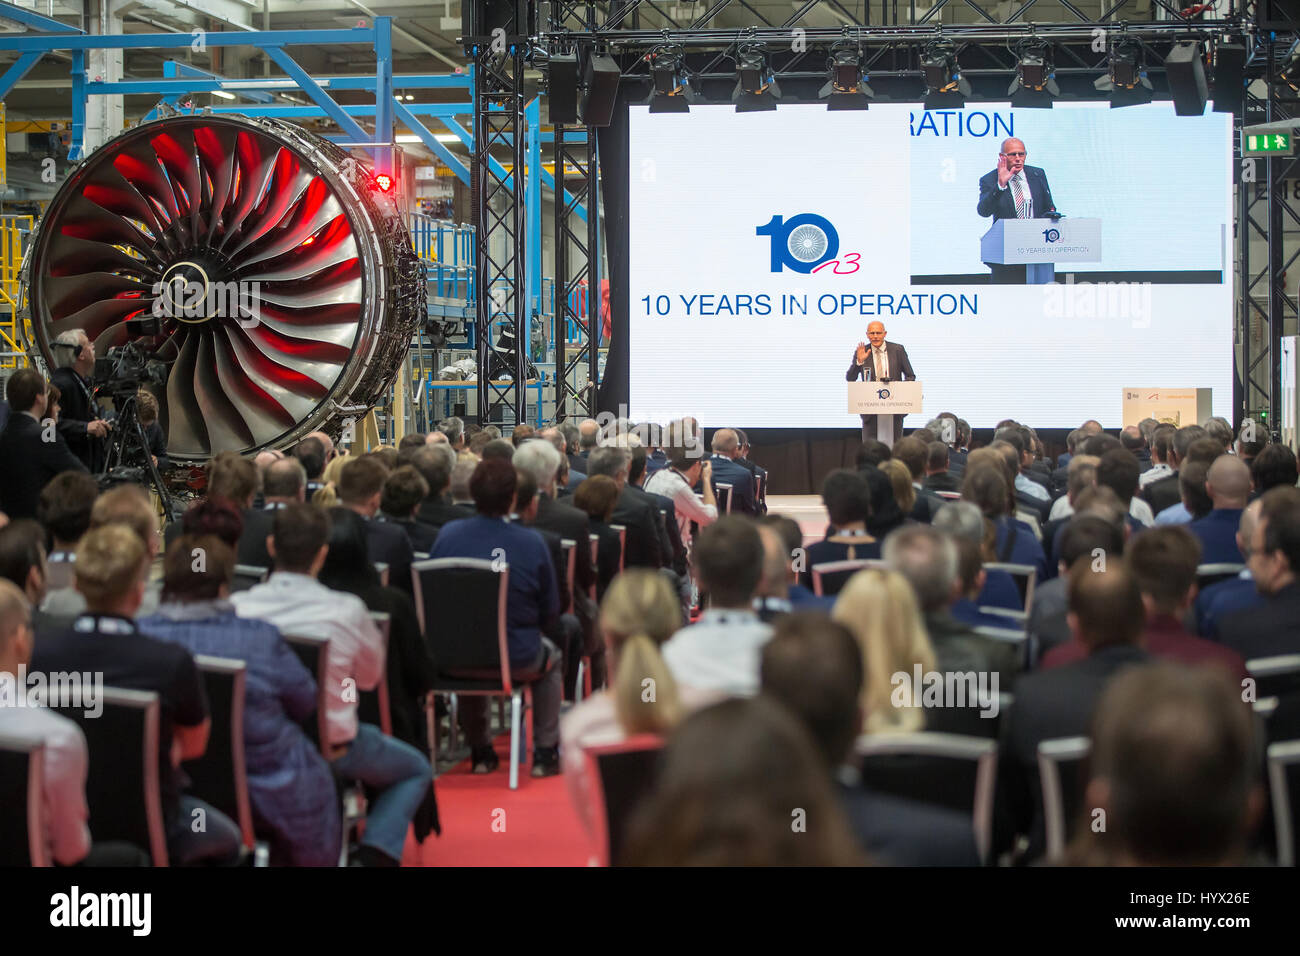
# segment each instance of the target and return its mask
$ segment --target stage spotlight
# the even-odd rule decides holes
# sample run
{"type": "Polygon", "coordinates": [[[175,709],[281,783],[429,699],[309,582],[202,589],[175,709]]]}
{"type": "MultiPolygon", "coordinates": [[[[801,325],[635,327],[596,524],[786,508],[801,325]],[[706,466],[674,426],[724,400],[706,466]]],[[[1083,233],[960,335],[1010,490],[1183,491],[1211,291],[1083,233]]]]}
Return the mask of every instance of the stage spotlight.
{"type": "Polygon", "coordinates": [[[937,39],[929,44],[922,55],[921,66],[928,92],[924,99],[924,109],[962,108],[965,104],[965,98],[971,94],[971,86],[961,75],[955,49],[951,43],[937,39]]]}
{"type": "Polygon", "coordinates": [[[775,110],[781,95],[778,85],[770,69],[765,46],[759,42],[749,42],[741,45],[736,55],[737,83],[731,98],[736,105],[736,112],[767,111],[775,110]]]}
{"type": "Polygon", "coordinates": [[[1293,93],[1300,93],[1300,41],[1296,41],[1287,55],[1283,65],[1277,75],[1279,80],[1287,85],[1293,93]]]}
{"type": "Polygon", "coordinates": [[[1121,37],[1112,44],[1109,57],[1108,75],[1098,78],[1093,85],[1098,91],[1110,93],[1110,104],[1112,108],[1151,103],[1153,86],[1146,75],[1143,51],[1139,41],[1121,37]]]}
{"type": "Polygon", "coordinates": [[[819,98],[826,101],[828,110],[864,110],[869,108],[869,101],[875,94],[867,84],[863,72],[861,51],[856,41],[844,39],[836,42],[832,47],[828,62],[828,81],[819,92],[819,98]]]}
{"type": "Polygon", "coordinates": [[[1180,42],[1175,45],[1165,61],[1166,75],[1177,116],[1203,116],[1208,98],[1208,88],[1204,52],[1201,42],[1193,40],[1180,42]]]}
{"type": "Polygon", "coordinates": [[[680,46],[659,48],[648,55],[653,85],[652,92],[646,102],[650,113],[687,113],[694,97],[682,64],[683,54],[680,46]]]}
{"type": "Polygon", "coordinates": [[[1017,75],[1008,90],[1013,108],[1051,108],[1053,99],[1061,92],[1054,80],[1054,69],[1050,47],[1045,41],[1024,44],[1018,51],[1017,75]]]}

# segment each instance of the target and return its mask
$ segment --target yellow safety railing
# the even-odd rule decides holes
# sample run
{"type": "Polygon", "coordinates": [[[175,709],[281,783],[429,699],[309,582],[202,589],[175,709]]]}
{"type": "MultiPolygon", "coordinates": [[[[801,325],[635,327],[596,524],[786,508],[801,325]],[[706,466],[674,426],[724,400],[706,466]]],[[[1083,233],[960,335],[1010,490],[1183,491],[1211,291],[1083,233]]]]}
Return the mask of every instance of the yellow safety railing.
{"type": "Polygon", "coordinates": [[[34,218],[30,216],[0,216],[0,353],[0,368],[19,368],[28,365],[18,323],[21,307],[20,274],[23,262],[24,242],[34,229],[34,218]]]}

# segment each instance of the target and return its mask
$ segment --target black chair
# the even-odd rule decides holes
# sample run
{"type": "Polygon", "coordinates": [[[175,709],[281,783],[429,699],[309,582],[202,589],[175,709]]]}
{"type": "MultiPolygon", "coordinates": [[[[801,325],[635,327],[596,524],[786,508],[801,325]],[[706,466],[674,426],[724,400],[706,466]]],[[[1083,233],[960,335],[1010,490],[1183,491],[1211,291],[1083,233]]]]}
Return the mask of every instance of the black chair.
{"type": "Polygon", "coordinates": [[[1293,695],[1300,692],[1300,653],[1247,660],[1246,665],[1249,674],[1256,681],[1256,698],[1293,695]]]}
{"type": "Polygon", "coordinates": [[[1277,848],[1277,859],[1280,866],[1295,867],[1300,853],[1296,828],[1300,821],[1300,739],[1270,744],[1267,750],[1268,772],[1277,848]]]}
{"type": "Polygon", "coordinates": [[[625,568],[626,541],[627,533],[626,527],[621,525],[611,524],[610,528],[618,533],[619,541],[619,549],[618,572],[621,573],[625,568]]]}
{"type": "Polygon", "coordinates": [[[373,562],[373,566],[379,577],[381,586],[385,587],[389,586],[389,565],[384,562],[373,562]]]}
{"type": "Polygon", "coordinates": [[[980,606],[981,611],[1006,617],[1013,622],[1012,626],[1024,626],[1031,612],[1037,574],[1037,569],[1031,565],[995,562],[990,562],[983,565],[985,571],[1002,571],[1010,574],[1015,581],[1022,599],[1022,609],[1018,611],[988,606],[980,606]]]}
{"type": "Polygon", "coordinates": [[[1047,859],[1056,860],[1062,856],[1071,834],[1071,827],[1077,824],[1083,803],[1086,764],[1092,742],[1086,737],[1046,739],[1038,744],[1037,756],[1043,801],[1047,859]]]}
{"type": "Polygon", "coordinates": [[[327,678],[327,654],[329,642],[327,638],[287,634],[282,634],[286,641],[315,680],[317,685],[317,704],[315,714],[303,721],[303,728],[308,737],[321,751],[328,761],[328,735],[326,726],[327,678]]]}
{"type": "Polygon", "coordinates": [[[920,733],[876,734],[860,737],[855,748],[862,762],[862,783],[873,790],[969,813],[981,860],[988,864],[991,847],[993,799],[996,782],[997,748],[994,740],[939,733],[920,733]]]}
{"type": "Polygon", "coordinates": [[[733,489],[733,485],[726,483],[716,483],[714,486],[716,505],[719,515],[731,513],[731,500],[733,489]]]}
{"type": "Polygon", "coordinates": [[[265,582],[269,574],[269,569],[264,567],[249,565],[235,565],[231,588],[232,593],[247,590],[258,584],[265,582]]]}
{"type": "Polygon", "coordinates": [[[1202,591],[1216,583],[1238,577],[1246,567],[1244,563],[1227,562],[1223,563],[1211,563],[1198,565],[1196,573],[1198,589],[1202,591]]]}
{"type": "Polygon", "coordinates": [[[160,704],[157,692],[105,687],[101,695],[102,711],[96,718],[85,715],[83,702],[53,695],[49,707],[79,724],[87,741],[88,765],[86,792],[90,828],[97,841],[121,840],[147,850],[154,866],[169,866],[160,790],[159,743],[160,727],[160,704]]]}
{"type": "MultiPolygon", "coordinates": [[[[439,670],[431,693],[511,699],[510,789],[517,789],[521,751],[532,739],[532,705],[531,684],[544,675],[537,673],[516,677],[510,669],[507,629],[509,563],[469,558],[446,558],[414,563],[415,601],[420,627],[439,670]]],[[[453,706],[452,725],[457,720],[453,706]]]]}
{"type": "Polygon", "coordinates": [[[819,596],[837,596],[851,577],[859,571],[866,569],[888,570],[887,563],[879,559],[850,559],[841,561],[827,562],[811,565],[810,572],[814,593],[819,596]]]}
{"type": "Polygon", "coordinates": [[[386,672],[391,623],[390,615],[385,612],[370,612],[370,616],[380,634],[385,664],[384,672],[374,689],[360,691],[358,697],[358,715],[360,720],[379,727],[385,735],[392,736],[390,698],[386,672]]]}
{"type": "MultiPolygon", "coordinates": [[[[246,665],[242,660],[196,655],[195,661],[202,676],[209,705],[211,724],[207,747],[202,757],[184,762],[183,768],[191,781],[188,791],[211,805],[238,824],[245,846],[251,851],[258,851],[250,802],[244,741],[244,718],[246,695],[246,665]]],[[[263,851],[254,859],[266,858],[263,851]]]]}
{"type": "Polygon", "coordinates": [[[44,818],[44,746],[42,742],[0,736],[0,807],[5,809],[0,815],[0,867],[52,866],[46,843],[46,824],[44,818]]]}
{"type": "Polygon", "coordinates": [[[644,798],[652,791],[658,776],[660,755],[665,741],[656,735],[642,734],[614,744],[584,748],[583,754],[592,788],[590,796],[598,827],[597,840],[600,866],[610,866],[620,860],[628,823],[644,798]]]}

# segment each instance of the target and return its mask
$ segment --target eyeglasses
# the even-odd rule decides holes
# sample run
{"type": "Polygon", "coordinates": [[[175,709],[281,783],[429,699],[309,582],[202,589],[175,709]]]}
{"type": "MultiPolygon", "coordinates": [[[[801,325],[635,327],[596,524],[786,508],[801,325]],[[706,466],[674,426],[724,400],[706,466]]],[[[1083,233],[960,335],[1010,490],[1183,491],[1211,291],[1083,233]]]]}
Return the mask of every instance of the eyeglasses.
{"type": "Polygon", "coordinates": [[[1015,157],[1024,157],[1028,154],[1025,152],[1008,152],[1002,154],[1006,156],[1014,158],[1015,157]]]}

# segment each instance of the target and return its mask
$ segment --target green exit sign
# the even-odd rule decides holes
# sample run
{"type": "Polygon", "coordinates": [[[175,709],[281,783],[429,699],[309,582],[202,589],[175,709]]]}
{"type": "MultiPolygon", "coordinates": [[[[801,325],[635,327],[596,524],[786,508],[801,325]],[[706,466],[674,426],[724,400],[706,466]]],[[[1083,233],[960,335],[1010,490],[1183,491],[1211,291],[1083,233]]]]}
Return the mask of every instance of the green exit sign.
{"type": "Polygon", "coordinates": [[[1293,151],[1294,141],[1292,134],[1287,132],[1276,132],[1272,133],[1243,133],[1243,141],[1242,156],[1292,155],[1293,151]]]}

